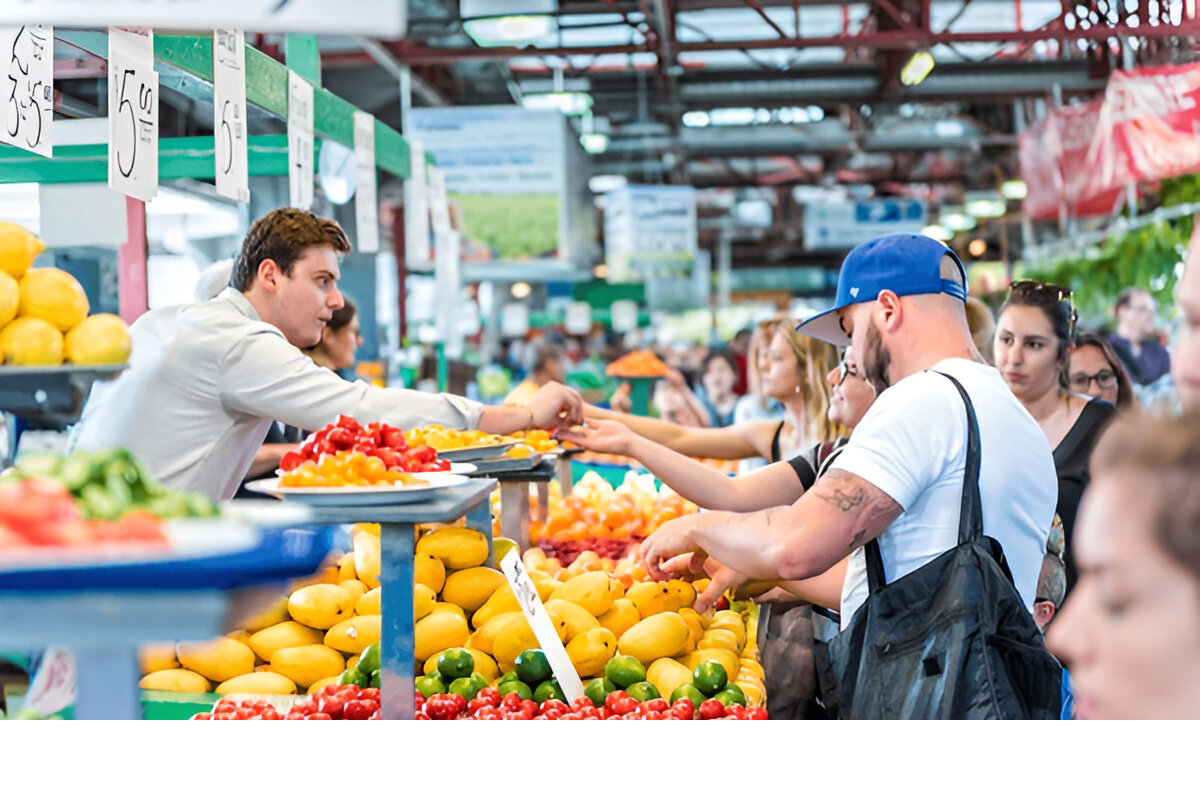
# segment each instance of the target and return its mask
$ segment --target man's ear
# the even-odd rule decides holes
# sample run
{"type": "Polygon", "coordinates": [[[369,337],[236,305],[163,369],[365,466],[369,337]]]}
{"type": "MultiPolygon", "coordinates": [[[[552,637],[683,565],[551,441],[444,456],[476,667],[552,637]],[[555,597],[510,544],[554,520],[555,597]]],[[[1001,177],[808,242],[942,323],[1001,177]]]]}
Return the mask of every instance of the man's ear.
{"type": "Polygon", "coordinates": [[[884,333],[894,333],[902,321],[903,311],[901,300],[892,290],[882,290],[877,297],[877,303],[873,315],[880,331],[884,333]]]}
{"type": "Polygon", "coordinates": [[[277,263],[272,259],[267,259],[262,260],[259,265],[256,274],[256,283],[260,284],[269,293],[274,293],[277,289],[279,279],[282,274],[277,263]]]}
{"type": "Polygon", "coordinates": [[[1034,603],[1033,614],[1035,622],[1040,629],[1045,629],[1056,613],[1056,605],[1052,602],[1047,600],[1034,603]]]}

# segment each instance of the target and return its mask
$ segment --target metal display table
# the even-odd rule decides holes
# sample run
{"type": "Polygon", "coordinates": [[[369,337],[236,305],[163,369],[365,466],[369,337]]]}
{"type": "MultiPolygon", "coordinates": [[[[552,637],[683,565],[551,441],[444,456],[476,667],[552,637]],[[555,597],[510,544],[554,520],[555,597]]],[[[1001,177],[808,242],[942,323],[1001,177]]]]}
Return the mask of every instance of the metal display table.
{"type": "MultiPolygon", "coordinates": [[[[530,469],[507,471],[496,473],[495,477],[500,483],[500,535],[517,542],[519,550],[523,553],[531,547],[530,536],[530,522],[531,514],[529,486],[532,482],[544,487],[556,477],[555,468],[552,462],[547,461],[538,463],[530,469]]],[[[543,514],[548,500],[541,500],[543,514]]]]}
{"type": "MultiPolygon", "coordinates": [[[[495,479],[474,479],[462,486],[444,488],[432,501],[394,505],[313,506],[308,509],[310,522],[322,524],[349,524],[374,521],[381,525],[381,570],[379,578],[382,589],[381,670],[381,707],[383,719],[414,719],[414,663],[415,639],[413,615],[414,548],[415,528],[419,524],[452,522],[483,506],[486,511],[488,497],[498,484],[495,479]]],[[[490,541],[491,522],[488,511],[488,523],[484,531],[490,541]]]]}
{"type": "Polygon", "coordinates": [[[127,368],[127,364],[116,365],[41,367],[0,367],[0,412],[7,412],[8,452],[0,454],[0,468],[13,463],[17,452],[17,417],[37,422],[59,425],[67,425],[77,420],[94,382],[113,379],[127,368]]]}

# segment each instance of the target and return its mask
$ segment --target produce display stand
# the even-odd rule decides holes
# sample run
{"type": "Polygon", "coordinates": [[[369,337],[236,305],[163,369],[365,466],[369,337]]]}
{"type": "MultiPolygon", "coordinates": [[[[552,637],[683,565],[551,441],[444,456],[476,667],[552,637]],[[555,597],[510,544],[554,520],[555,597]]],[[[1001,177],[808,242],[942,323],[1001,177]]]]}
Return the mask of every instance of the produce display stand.
{"type": "Polygon", "coordinates": [[[621,379],[628,381],[631,386],[630,398],[631,406],[631,413],[638,416],[649,416],[650,403],[653,385],[660,377],[630,377],[621,379]]]}
{"type": "MultiPolygon", "coordinates": [[[[362,522],[380,523],[381,567],[379,578],[382,589],[381,674],[381,709],[383,719],[413,720],[414,716],[414,666],[415,638],[413,616],[413,575],[415,529],[418,524],[453,522],[486,503],[497,482],[494,478],[475,478],[460,486],[443,488],[433,500],[406,504],[370,506],[358,505],[314,506],[309,509],[309,522],[317,524],[350,524],[362,522]]],[[[484,533],[490,538],[490,521],[484,533]]]]}
{"type": "Polygon", "coordinates": [[[248,538],[258,540],[248,549],[205,557],[140,562],[100,561],[90,565],[30,568],[0,566],[0,649],[35,651],[58,645],[72,651],[76,667],[74,715],[80,719],[142,719],[143,711],[139,683],[138,647],[149,641],[207,640],[225,633],[230,617],[245,613],[237,590],[271,584],[314,573],[330,550],[335,530],[324,525],[315,529],[286,528],[258,529],[248,538]]]}
{"type": "Polygon", "coordinates": [[[127,368],[127,364],[99,366],[24,367],[0,366],[0,413],[6,417],[8,453],[0,453],[0,469],[14,464],[17,452],[17,418],[46,424],[65,425],[77,420],[94,381],[113,379],[127,368]]]}
{"type": "Polygon", "coordinates": [[[540,453],[534,453],[532,457],[521,459],[506,459],[514,465],[506,464],[497,471],[486,466],[486,461],[476,462],[479,470],[478,475],[492,475],[500,482],[500,535],[517,542],[520,552],[530,549],[530,484],[548,485],[556,476],[555,466],[548,461],[542,462],[540,453]]]}

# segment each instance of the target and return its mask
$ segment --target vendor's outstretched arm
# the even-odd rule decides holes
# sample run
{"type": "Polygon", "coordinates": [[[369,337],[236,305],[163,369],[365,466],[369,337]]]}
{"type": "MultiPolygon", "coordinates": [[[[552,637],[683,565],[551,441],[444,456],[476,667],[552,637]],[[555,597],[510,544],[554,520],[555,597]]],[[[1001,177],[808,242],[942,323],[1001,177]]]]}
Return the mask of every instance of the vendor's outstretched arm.
{"type": "Polygon", "coordinates": [[[732,569],[758,579],[802,580],[820,575],[868,541],[882,533],[903,511],[899,504],[868,481],[844,470],[832,469],[793,505],[750,514],[712,512],[674,520],[661,526],[640,547],[644,563],[653,578],[662,579],[666,574],[660,568],[660,563],[687,552],[701,551],[732,569]]]}
{"type": "Polygon", "coordinates": [[[478,424],[479,429],[488,433],[505,434],[535,428],[550,429],[577,424],[582,420],[582,399],[577,391],[561,384],[552,382],[541,387],[526,406],[484,406],[478,424]]]}
{"type": "Polygon", "coordinates": [[[584,409],[586,417],[619,421],[638,434],[686,456],[733,460],[758,456],[769,457],[771,440],[777,423],[769,420],[756,420],[720,428],[697,428],[680,425],[656,418],[638,416],[588,405],[584,409]]]}

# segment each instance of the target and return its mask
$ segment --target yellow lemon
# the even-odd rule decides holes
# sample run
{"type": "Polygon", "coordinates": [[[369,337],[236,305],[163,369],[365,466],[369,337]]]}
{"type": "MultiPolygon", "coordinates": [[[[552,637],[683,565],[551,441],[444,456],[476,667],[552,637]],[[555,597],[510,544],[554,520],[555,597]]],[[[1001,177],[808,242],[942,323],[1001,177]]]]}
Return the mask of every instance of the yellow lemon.
{"type": "Polygon", "coordinates": [[[0,221],[0,272],[6,273],[15,279],[20,279],[31,266],[35,257],[46,249],[44,243],[25,228],[15,223],[0,221]]]}
{"type": "Polygon", "coordinates": [[[112,314],[102,313],[87,317],[67,333],[64,339],[64,353],[67,361],[76,364],[96,365],[101,364],[124,364],[131,354],[131,337],[127,326],[121,318],[112,314]]]}
{"type": "Polygon", "coordinates": [[[63,335],[57,328],[44,320],[33,317],[19,317],[0,330],[0,361],[9,366],[56,366],[61,364],[63,359],[63,335]]]}
{"type": "Polygon", "coordinates": [[[82,287],[71,274],[56,268],[29,269],[20,281],[20,298],[19,315],[38,317],[54,325],[62,332],[66,332],[80,323],[88,315],[89,303],[82,287]]]}
{"type": "Polygon", "coordinates": [[[7,273],[0,269],[0,328],[16,317],[19,304],[19,285],[16,280],[7,273]]]}

